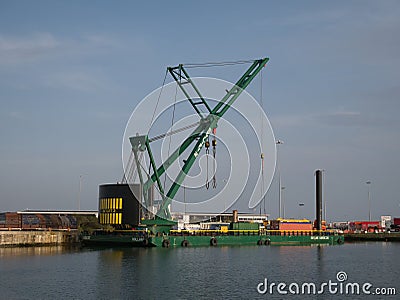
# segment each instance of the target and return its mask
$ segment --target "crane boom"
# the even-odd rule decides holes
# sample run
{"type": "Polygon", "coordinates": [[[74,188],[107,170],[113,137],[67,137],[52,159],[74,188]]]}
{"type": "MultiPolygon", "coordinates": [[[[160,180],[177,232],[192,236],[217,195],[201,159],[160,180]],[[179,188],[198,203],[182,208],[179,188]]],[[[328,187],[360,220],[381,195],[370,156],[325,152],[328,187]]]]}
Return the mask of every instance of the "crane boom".
{"type": "MultiPolygon", "coordinates": [[[[156,216],[163,219],[171,219],[171,215],[169,210],[169,206],[180,188],[185,177],[193,165],[204,145],[213,128],[217,127],[218,120],[222,117],[244,90],[261,70],[269,60],[267,57],[253,61],[252,64],[237,82],[216,105],[212,110],[210,106],[200,92],[182,64],[175,67],[169,67],[168,70],[196,112],[201,118],[199,124],[193,131],[173,153],[157,168],[150,146],[150,138],[146,135],[130,137],[130,142],[136,159],[138,151],[147,151],[150,159],[150,163],[153,173],[145,183],[143,177],[139,172],[144,200],[146,205],[150,205],[149,190],[154,183],[157,183],[158,188],[162,198],[162,202],[156,216]],[[166,194],[164,192],[160,178],[164,173],[182,153],[190,147],[195,141],[195,144],[186,160],[182,168],[166,194]],[[195,100],[191,98],[188,89],[189,88],[193,89],[197,95],[195,100]],[[209,115],[206,115],[199,109],[200,105],[204,107],[209,115]]],[[[137,167],[140,173],[140,166],[137,167]]]]}

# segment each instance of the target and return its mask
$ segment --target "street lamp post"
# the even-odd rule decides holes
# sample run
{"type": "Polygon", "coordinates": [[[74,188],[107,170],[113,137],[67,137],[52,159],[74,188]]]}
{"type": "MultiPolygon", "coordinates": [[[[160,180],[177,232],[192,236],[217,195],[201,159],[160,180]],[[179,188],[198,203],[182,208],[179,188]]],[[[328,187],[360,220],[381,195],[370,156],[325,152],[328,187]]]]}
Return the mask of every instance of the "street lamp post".
{"type": "MultiPolygon", "coordinates": [[[[181,184],[181,185],[183,188],[183,193],[184,209],[184,215],[183,220],[185,223],[186,213],[186,185],[184,183],[184,179],[181,184]]],[[[183,164],[187,163],[186,162],[185,158],[184,160],[183,158],[183,164]]]]}
{"type": "Polygon", "coordinates": [[[81,196],[82,188],[82,181],[83,175],[80,175],[79,178],[79,186],[78,201],[78,211],[80,211],[81,196]]]}
{"type": "Polygon", "coordinates": [[[299,220],[301,217],[304,218],[304,214],[302,217],[302,212],[301,214],[302,210],[301,207],[305,207],[303,206],[306,204],[302,203],[297,204],[299,205],[299,220]]]}
{"type": "Polygon", "coordinates": [[[285,211],[284,196],[283,198],[284,194],[284,190],[287,188],[284,186],[282,186],[281,189],[282,193],[281,197],[282,203],[282,208],[283,218],[285,218],[285,211]]]}
{"type": "Polygon", "coordinates": [[[186,187],[184,184],[183,188],[184,196],[184,214],[186,217],[186,187]]]}
{"type": "Polygon", "coordinates": [[[368,190],[368,199],[369,215],[369,221],[371,221],[371,206],[370,191],[370,187],[371,181],[366,181],[367,186],[368,190]]]}
{"type": "Polygon", "coordinates": [[[279,150],[279,145],[282,145],[283,143],[283,141],[282,140],[278,140],[276,141],[277,149],[277,158],[278,172],[279,180],[278,178],[279,192],[279,218],[281,218],[282,214],[282,210],[281,195],[282,191],[281,182],[281,175],[280,162],[279,153],[278,148],[279,150]]]}
{"type": "Polygon", "coordinates": [[[77,202],[78,202],[77,204],[78,212],[81,208],[81,195],[83,187],[83,177],[87,175],[90,175],[88,174],[80,174],[79,177],[79,189],[77,202]]]}
{"type": "MultiPolygon", "coordinates": [[[[225,214],[227,209],[226,204],[226,197],[224,197],[224,211],[223,211],[225,214]]],[[[223,179],[224,187],[224,189],[227,183],[227,179],[223,179]]]]}

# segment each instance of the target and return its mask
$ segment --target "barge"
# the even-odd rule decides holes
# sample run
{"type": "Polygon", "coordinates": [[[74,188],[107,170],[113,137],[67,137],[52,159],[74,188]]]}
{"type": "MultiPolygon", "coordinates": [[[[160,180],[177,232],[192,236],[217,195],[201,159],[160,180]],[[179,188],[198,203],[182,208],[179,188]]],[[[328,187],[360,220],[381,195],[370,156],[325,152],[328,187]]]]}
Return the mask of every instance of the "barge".
{"type": "Polygon", "coordinates": [[[344,243],[344,236],[334,231],[300,230],[215,230],[170,230],[167,234],[159,232],[155,234],[146,229],[141,230],[116,230],[112,232],[96,231],[90,234],[86,233],[82,234],[81,241],[85,246],[118,246],[141,247],[161,247],[165,248],[176,247],[207,246],[215,247],[218,246],[263,245],[311,245],[318,244],[339,245],[344,243]]]}
{"type": "MultiPolygon", "coordinates": [[[[238,219],[238,213],[235,209],[232,215],[233,221],[229,223],[220,223],[218,228],[182,230],[177,229],[177,221],[169,220],[158,218],[141,220],[138,226],[129,230],[122,230],[114,229],[110,231],[102,230],[97,230],[90,233],[83,233],[81,236],[81,241],[83,245],[95,246],[118,246],[141,247],[161,247],[166,248],[175,247],[208,246],[214,247],[219,246],[264,245],[318,245],[322,244],[333,245],[339,245],[344,243],[345,237],[337,231],[331,230],[326,230],[322,220],[322,174],[321,170],[316,170],[316,220],[313,224],[310,220],[304,219],[279,219],[268,221],[266,220],[261,224],[254,222],[240,222],[238,219]]],[[[202,224],[214,225],[212,222],[206,222],[202,224]]]]}
{"type": "Polygon", "coordinates": [[[224,246],[247,245],[301,245],[324,244],[334,245],[335,244],[342,244],[344,241],[344,237],[333,232],[301,231],[250,231],[252,230],[244,231],[229,230],[228,232],[209,231],[192,233],[191,232],[173,231],[166,237],[149,237],[149,245],[160,247],[177,247],[200,246],[224,246]]]}

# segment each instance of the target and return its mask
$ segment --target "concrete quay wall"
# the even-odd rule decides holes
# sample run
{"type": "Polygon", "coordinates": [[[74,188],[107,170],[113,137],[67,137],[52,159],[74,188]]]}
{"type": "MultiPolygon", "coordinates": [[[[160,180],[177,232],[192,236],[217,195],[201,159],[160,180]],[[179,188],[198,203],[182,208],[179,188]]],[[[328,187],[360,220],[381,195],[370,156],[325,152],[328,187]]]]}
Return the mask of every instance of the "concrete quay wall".
{"type": "Polygon", "coordinates": [[[4,231],[0,231],[0,247],[21,246],[33,246],[52,245],[71,244],[79,242],[79,236],[77,230],[69,231],[33,231],[11,230],[6,230],[4,231]]]}

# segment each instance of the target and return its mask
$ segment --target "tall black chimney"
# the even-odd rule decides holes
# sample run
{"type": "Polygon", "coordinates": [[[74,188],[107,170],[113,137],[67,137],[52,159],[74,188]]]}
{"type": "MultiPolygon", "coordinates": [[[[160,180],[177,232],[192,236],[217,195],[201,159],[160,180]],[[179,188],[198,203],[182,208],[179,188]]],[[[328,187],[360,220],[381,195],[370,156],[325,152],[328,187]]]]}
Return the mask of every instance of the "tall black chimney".
{"type": "Polygon", "coordinates": [[[322,228],[321,224],[322,220],[322,170],[316,170],[315,174],[316,178],[316,230],[321,230],[322,228]]]}

